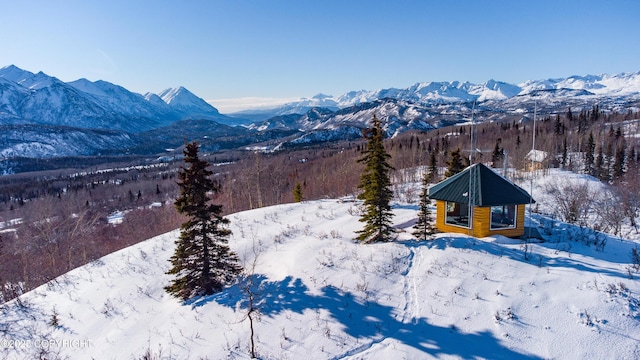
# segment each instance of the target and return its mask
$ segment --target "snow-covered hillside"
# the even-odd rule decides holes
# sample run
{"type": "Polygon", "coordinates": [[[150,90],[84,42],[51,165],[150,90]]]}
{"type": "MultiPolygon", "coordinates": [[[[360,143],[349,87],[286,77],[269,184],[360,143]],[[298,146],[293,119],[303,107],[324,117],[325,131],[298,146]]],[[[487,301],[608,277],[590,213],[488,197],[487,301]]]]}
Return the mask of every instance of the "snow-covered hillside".
{"type": "Polygon", "coordinates": [[[311,141],[326,141],[331,137],[336,140],[343,139],[353,139],[362,137],[361,130],[370,126],[374,115],[382,120],[384,129],[388,136],[392,137],[406,131],[413,130],[429,131],[437,127],[429,122],[439,125],[427,108],[404,101],[388,99],[357,105],[337,111],[332,111],[325,108],[313,108],[300,116],[295,114],[278,116],[251,127],[259,130],[276,129],[297,129],[302,131],[299,137],[291,142],[298,143],[311,141]]]}
{"type": "Polygon", "coordinates": [[[101,130],[67,128],[39,125],[15,125],[3,127],[3,134],[2,139],[7,145],[0,147],[0,159],[24,156],[34,158],[45,158],[67,156],[83,156],[99,154],[121,154],[134,145],[134,141],[129,134],[120,132],[101,130]]]}
{"type": "MultiPolygon", "coordinates": [[[[11,359],[37,358],[38,353],[74,359],[133,359],[147,354],[160,359],[249,359],[250,336],[247,289],[251,287],[259,313],[254,324],[256,352],[263,359],[427,359],[431,358],[492,359],[636,359],[640,357],[640,284],[629,276],[630,250],[639,243],[610,237],[603,252],[563,236],[551,235],[546,242],[523,246],[518,240],[496,237],[477,239],[462,235],[440,234],[431,242],[417,242],[409,235],[416,216],[417,206],[405,203],[394,204],[394,222],[399,232],[397,242],[366,245],[353,243],[354,232],[360,228],[357,203],[325,200],[263,208],[229,215],[233,235],[229,243],[243,260],[247,275],[221,293],[182,303],[162,291],[170,278],[165,274],[179,231],[174,231],[104,257],[67,274],[3,306],[0,321],[0,357],[11,359]]],[[[571,232],[571,228],[565,225],[558,231],[571,232]]],[[[541,189],[547,178],[533,188],[541,189]]],[[[545,197],[534,191],[539,201],[545,197]]]]}

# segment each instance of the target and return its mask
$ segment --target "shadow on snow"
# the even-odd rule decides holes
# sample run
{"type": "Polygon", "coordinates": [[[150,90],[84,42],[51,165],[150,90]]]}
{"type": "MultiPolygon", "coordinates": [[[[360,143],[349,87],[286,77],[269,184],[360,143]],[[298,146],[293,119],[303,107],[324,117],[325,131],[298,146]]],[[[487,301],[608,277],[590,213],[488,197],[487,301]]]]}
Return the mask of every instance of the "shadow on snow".
{"type": "MultiPolygon", "coordinates": [[[[476,333],[463,333],[453,327],[443,327],[429,324],[425,318],[414,319],[411,323],[401,322],[402,314],[398,314],[394,308],[379,304],[374,301],[365,301],[352,293],[332,286],[326,286],[320,289],[319,294],[312,294],[300,278],[288,277],[280,281],[269,281],[264,275],[255,275],[244,279],[238,284],[221,293],[196,299],[192,302],[190,306],[201,306],[212,301],[234,308],[247,310],[248,306],[246,290],[250,280],[254,297],[254,305],[263,315],[272,316],[287,312],[302,314],[306,311],[327,311],[329,317],[336,321],[345,333],[360,340],[369,340],[368,346],[378,343],[386,338],[391,338],[433,356],[454,355],[464,358],[523,359],[540,359],[536,356],[521,353],[501,345],[499,339],[495,338],[491,332],[487,331],[476,333]]],[[[362,341],[359,346],[340,356],[352,355],[362,350],[362,341]]],[[[321,324],[313,322],[308,325],[312,328],[321,324]]],[[[332,326],[331,322],[322,326],[332,326]]]]}
{"type": "MultiPolygon", "coordinates": [[[[590,272],[600,274],[606,274],[610,276],[628,279],[628,273],[621,267],[619,271],[595,266],[588,262],[578,258],[573,258],[562,255],[554,256],[549,256],[535,253],[530,255],[530,260],[525,259],[523,250],[496,243],[486,242],[476,238],[459,236],[460,237],[443,237],[429,241],[423,241],[411,240],[399,242],[408,247],[415,247],[426,246],[427,248],[443,250],[448,247],[452,248],[483,252],[489,254],[499,257],[506,257],[512,260],[523,262],[534,266],[538,266],[556,268],[572,268],[578,271],[590,272]]],[[[536,244],[529,244],[529,246],[535,245],[554,250],[551,243],[540,243],[536,244]]],[[[587,254],[583,251],[575,254],[586,258],[595,256],[587,254]]],[[[586,247],[588,250],[588,246],[573,242],[573,245],[577,247],[586,247]]]]}

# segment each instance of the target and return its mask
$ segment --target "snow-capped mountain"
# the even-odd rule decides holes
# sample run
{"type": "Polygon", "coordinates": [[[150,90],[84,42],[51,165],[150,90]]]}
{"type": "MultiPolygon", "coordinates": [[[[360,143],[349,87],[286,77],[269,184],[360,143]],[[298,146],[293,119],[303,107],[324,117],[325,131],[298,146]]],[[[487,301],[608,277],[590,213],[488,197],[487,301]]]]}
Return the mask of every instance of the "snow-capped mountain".
{"type": "Polygon", "coordinates": [[[218,110],[180,85],[178,88],[168,88],[157,95],[174,110],[182,114],[188,118],[196,118],[215,119],[220,117],[218,110]]]}
{"type": "Polygon", "coordinates": [[[419,104],[388,98],[359,104],[335,111],[325,108],[316,107],[312,108],[302,115],[295,114],[281,115],[253,125],[248,128],[260,131],[271,130],[299,130],[299,132],[282,140],[278,148],[306,144],[358,139],[362,137],[362,130],[371,126],[371,122],[375,114],[382,121],[384,129],[388,137],[393,137],[405,131],[414,130],[426,131],[449,124],[455,123],[457,119],[449,120],[450,116],[434,113],[433,109],[419,104]]]}
{"type": "Polygon", "coordinates": [[[415,105],[409,102],[389,98],[381,100],[377,100],[369,103],[359,104],[337,111],[330,116],[324,118],[316,116],[310,116],[313,112],[308,113],[304,118],[305,123],[304,130],[331,130],[345,125],[363,128],[369,127],[374,115],[385,121],[383,127],[389,137],[408,130],[430,130],[436,127],[429,122],[433,121],[433,117],[425,107],[415,105]]]}
{"type": "Polygon", "coordinates": [[[600,75],[572,76],[564,79],[551,79],[535,81],[527,81],[519,85],[522,90],[520,94],[529,93],[535,90],[558,90],[562,89],[585,90],[594,95],[601,96],[608,96],[610,97],[624,95],[636,95],[640,93],[640,72],[633,72],[613,75],[604,74],[600,75]]]}
{"type": "Polygon", "coordinates": [[[17,124],[36,124],[68,126],[78,128],[114,130],[138,132],[165,126],[182,119],[193,118],[204,118],[225,123],[236,124],[238,120],[221,115],[215,108],[182,87],[164,90],[159,97],[149,94],[144,96],[130,91],[120,86],[103,81],[92,82],[84,78],[68,83],[40,72],[35,74],[12,65],[0,69],[0,125],[17,124]]]}
{"type": "Polygon", "coordinates": [[[310,99],[306,98],[269,110],[261,110],[260,112],[244,111],[243,115],[248,116],[261,113],[266,116],[283,115],[295,113],[304,113],[313,107],[342,108],[386,98],[390,98],[425,105],[448,104],[471,102],[475,101],[479,103],[491,101],[494,107],[498,102],[516,98],[525,99],[529,96],[544,96],[557,102],[578,96],[597,97],[608,97],[631,96],[640,99],[640,72],[633,72],[613,75],[596,75],[574,76],[562,79],[530,80],[517,85],[494,80],[490,80],[482,84],[455,81],[449,82],[420,82],[403,89],[393,88],[381,89],[370,91],[365,90],[351,91],[336,97],[328,95],[323,95],[319,98],[314,97],[310,99]]]}
{"type": "Polygon", "coordinates": [[[405,131],[414,130],[426,131],[449,124],[455,123],[459,117],[442,114],[437,110],[420,104],[390,98],[357,104],[335,111],[326,108],[316,107],[312,108],[302,115],[292,114],[277,116],[249,127],[261,131],[274,129],[289,130],[300,130],[299,134],[292,139],[288,138],[283,145],[290,145],[362,138],[362,129],[370,127],[374,115],[381,119],[385,131],[388,137],[393,137],[405,131]]]}
{"type": "Polygon", "coordinates": [[[47,75],[42,72],[35,74],[21,69],[13,65],[11,65],[0,69],[0,76],[7,80],[14,82],[25,88],[35,90],[50,86],[56,79],[47,75]]]}
{"type": "Polygon", "coordinates": [[[259,123],[267,119],[295,114],[303,114],[314,108],[323,108],[335,111],[340,109],[341,107],[338,99],[336,99],[329,95],[322,94],[318,94],[310,98],[302,98],[298,101],[289,103],[275,108],[257,109],[253,109],[236,112],[229,115],[236,117],[241,117],[253,120],[254,123],[259,123]]]}
{"type": "Polygon", "coordinates": [[[157,94],[149,93],[141,95],[109,82],[81,79],[66,83],[40,72],[35,74],[12,65],[0,69],[0,129],[3,136],[0,140],[0,161],[12,157],[45,157],[75,155],[96,155],[128,149],[133,153],[146,155],[162,146],[169,148],[179,147],[185,138],[216,137],[213,148],[229,148],[259,141],[280,139],[281,146],[360,138],[362,129],[369,126],[374,114],[380,118],[388,135],[393,136],[408,130],[425,130],[468,121],[475,103],[478,121],[515,121],[528,117],[533,111],[535,103],[539,112],[549,114],[572,107],[583,108],[597,103],[603,111],[625,112],[637,108],[640,101],[640,72],[611,75],[590,75],[531,81],[516,85],[494,80],[479,84],[467,82],[418,82],[406,88],[351,91],[337,97],[320,94],[275,108],[237,113],[232,117],[221,114],[212,106],[183,87],[169,88],[157,94]],[[206,131],[201,134],[192,129],[172,125],[182,120],[203,120],[206,131]],[[212,129],[219,125],[246,126],[241,135],[215,137],[228,129],[212,129]],[[89,144],[91,130],[111,130],[103,135],[100,147],[89,144]],[[17,125],[43,125],[41,132],[38,127],[21,127],[17,125]],[[171,132],[171,136],[164,136],[162,132],[171,132]],[[105,138],[130,140],[112,141],[105,138]]]}
{"type": "Polygon", "coordinates": [[[168,104],[162,101],[158,102],[153,102],[139,94],[130,92],[122,87],[105,81],[101,81],[92,82],[84,78],[68,83],[68,84],[76,89],[94,97],[99,102],[103,104],[116,113],[122,113],[160,121],[164,118],[169,119],[175,118],[174,111],[168,104]]]}

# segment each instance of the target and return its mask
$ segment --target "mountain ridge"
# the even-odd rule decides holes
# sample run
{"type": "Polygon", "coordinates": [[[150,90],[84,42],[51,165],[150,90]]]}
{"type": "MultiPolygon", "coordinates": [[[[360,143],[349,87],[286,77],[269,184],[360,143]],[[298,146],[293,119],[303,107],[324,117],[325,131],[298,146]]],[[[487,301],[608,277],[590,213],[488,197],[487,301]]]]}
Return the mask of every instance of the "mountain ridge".
{"type": "Polygon", "coordinates": [[[0,69],[0,129],[4,136],[0,137],[0,163],[12,158],[47,158],[63,156],[99,156],[106,153],[128,153],[147,156],[152,151],[162,151],[166,148],[179,148],[186,139],[197,139],[210,144],[211,149],[245,148],[252,143],[269,142],[263,147],[271,151],[289,147],[361,138],[361,130],[369,126],[374,114],[380,118],[389,138],[410,130],[426,131],[450,125],[468,122],[475,108],[476,121],[528,121],[536,106],[539,114],[551,114],[571,108],[581,109],[597,104],[603,112],[628,112],[640,107],[640,72],[624,73],[613,75],[591,75],[523,82],[515,85],[492,79],[480,84],[456,81],[448,82],[417,82],[404,89],[395,88],[351,91],[337,97],[321,93],[271,110],[261,110],[253,115],[243,111],[240,119],[227,116],[182,86],[166,89],[159,93],[134,94],[121,86],[101,80],[93,82],[83,78],[67,83],[40,72],[35,74],[12,65],[0,69]],[[100,145],[92,144],[93,130],[109,130],[99,136],[100,145]],[[198,124],[197,129],[203,133],[186,128],[190,124],[198,124]],[[220,135],[231,132],[226,126],[235,126],[234,135],[220,135]],[[183,122],[187,120],[202,120],[202,122],[183,122]]]}
{"type": "Polygon", "coordinates": [[[365,102],[389,98],[419,103],[425,105],[430,105],[446,103],[479,102],[502,100],[507,100],[518,96],[523,97],[532,95],[541,90],[555,91],[559,94],[563,91],[572,90],[577,93],[599,97],[628,96],[640,97],[640,71],[636,72],[627,72],[611,75],[607,74],[579,76],[575,75],[565,78],[534,80],[528,80],[517,85],[491,79],[481,84],[473,84],[469,82],[453,81],[431,82],[417,82],[405,88],[383,88],[375,90],[355,90],[336,96],[321,94],[321,97],[302,98],[297,101],[269,109],[261,109],[254,112],[247,110],[236,113],[246,116],[257,114],[265,114],[265,120],[268,116],[284,115],[309,111],[311,107],[343,108],[365,102]]]}
{"type": "Polygon", "coordinates": [[[202,118],[235,125],[238,120],[220,114],[217,109],[182,86],[164,90],[165,100],[160,96],[143,95],[131,92],[124,87],[101,80],[93,82],[83,78],[67,83],[41,72],[35,74],[12,65],[0,68],[0,78],[3,79],[0,89],[0,109],[9,109],[0,113],[0,125],[23,124],[59,125],[95,129],[118,130],[130,132],[140,132],[164,126],[176,121],[189,118],[202,118]]]}

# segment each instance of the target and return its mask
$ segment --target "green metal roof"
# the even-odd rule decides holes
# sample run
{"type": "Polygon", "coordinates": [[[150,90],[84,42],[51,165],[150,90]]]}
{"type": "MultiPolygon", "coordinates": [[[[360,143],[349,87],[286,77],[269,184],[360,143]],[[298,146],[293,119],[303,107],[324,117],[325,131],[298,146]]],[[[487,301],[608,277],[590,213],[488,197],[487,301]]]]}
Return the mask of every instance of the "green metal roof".
{"type": "Polygon", "coordinates": [[[476,206],[492,206],[516,204],[526,204],[535,201],[526,191],[500,175],[483,164],[479,163],[468,167],[463,171],[440,182],[429,189],[429,197],[433,199],[461,203],[469,203],[470,175],[474,181],[470,182],[474,185],[471,192],[474,196],[473,203],[476,206]]]}

